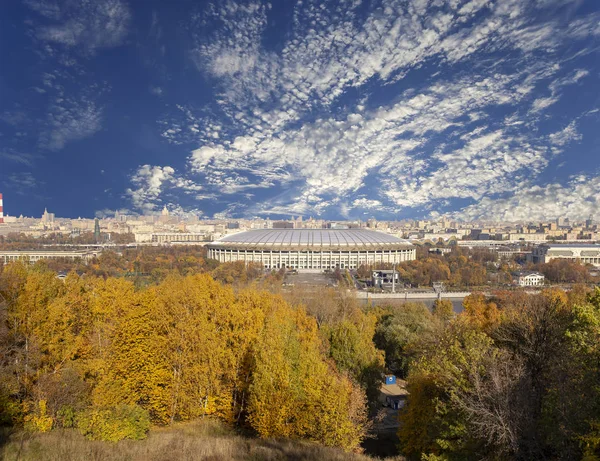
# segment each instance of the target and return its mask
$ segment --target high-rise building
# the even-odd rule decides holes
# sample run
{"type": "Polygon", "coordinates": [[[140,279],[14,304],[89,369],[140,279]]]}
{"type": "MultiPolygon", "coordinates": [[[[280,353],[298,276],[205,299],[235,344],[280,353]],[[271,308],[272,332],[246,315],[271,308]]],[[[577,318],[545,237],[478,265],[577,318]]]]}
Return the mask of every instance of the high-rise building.
{"type": "Polygon", "coordinates": [[[45,209],[43,214],[41,220],[43,223],[53,223],[55,219],[55,214],[53,213],[48,213],[47,209],[45,209]]]}
{"type": "Polygon", "coordinates": [[[95,218],[94,235],[96,243],[99,243],[100,241],[100,228],[99,219],[97,218],[95,218]]]}
{"type": "Polygon", "coordinates": [[[587,229],[588,229],[592,228],[594,224],[594,220],[592,216],[590,215],[588,219],[586,220],[585,224],[587,229]]]}
{"type": "Polygon", "coordinates": [[[0,224],[3,224],[4,222],[3,205],[3,197],[1,192],[0,195],[0,224]]]}

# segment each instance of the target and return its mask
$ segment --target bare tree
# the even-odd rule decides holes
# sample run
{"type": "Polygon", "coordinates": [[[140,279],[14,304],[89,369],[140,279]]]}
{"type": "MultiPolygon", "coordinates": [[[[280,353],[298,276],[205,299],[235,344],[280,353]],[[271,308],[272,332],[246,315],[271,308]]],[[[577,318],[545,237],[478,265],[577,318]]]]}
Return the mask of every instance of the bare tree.
{"type": "Polygon", "coordinates": [[[529,424],[529,417],[530,411],[526,388],[526,371],[523,362],[516,356],[494,349],[490,349],[489,353],[484,357],[481,363],[473,364],[466,376],[467,385],[462,387],[452,396],[455,404],[465,414],[470,425],[472,435],[485,442],[490,454],[519,458],[521,449],[521,439],[524,428],[529,424]]]}

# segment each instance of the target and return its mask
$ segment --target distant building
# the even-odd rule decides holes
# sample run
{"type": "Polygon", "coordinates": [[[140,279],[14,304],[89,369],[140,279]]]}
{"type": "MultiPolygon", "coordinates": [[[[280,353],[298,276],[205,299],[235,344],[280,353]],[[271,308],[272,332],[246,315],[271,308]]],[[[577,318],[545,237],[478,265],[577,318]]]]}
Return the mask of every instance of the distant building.
{"type": "Polygon", "coordinates": [[[117,222],[126,222],[129,216],[119,213],[118,209],[115,213],[114,220],[117,222]]]}
{"type": "Polygon", "coordinates": [[[510,247],[506,246],[508,247],[501,247],[496,249],[499,258],[512,258],[516,256],[523,256],[528,252],[526,252],[519,248],[514,248],[510,247]]]}
{"type": "Polygon", "coordinates": [[[495,240],[457,240],[456,243],[459,247],[465,247],[470,249],[477,248],[485,248],[493,250],[505,246],[506,242],[495,240]]]}
{"type": "Polygon", "coordinates": [[[452,252],[452,248],[446,248],[440,247],[442,248],[430,248],[428,251],[429,253],[434,254],[439,254],[441,255],[448,254],[452,252]]]}
{"type": "Polygon", "coordinates": [[[586,220],[585,224],[587,229],[589,229],[593,227],[595,223],[594,224],[594,220],[592,216],[591,216],[586,220]]]}
{"type": "Polygon", "coordinates": [[[531,242],[541,242],[546,241],[547,237],[546,233],[509,233],[508,236],[508,240],[512,242],[518,241],[531,242]]]}
{"type": "Polygon", "coordinates": [[[95,219],[94,228],[94,235],[96,243],[100,243],[101,235],[99,220],[98,218],[95,219]]]}
{"type": "Polygon", "coordinates": [[[47,209],[45,209],[41,219],[41,222],[47,224],[45,223],[51,224],[49,223],[54,223],[55,218],[55,214],[53,213],[48,213],[47,209]]]}
{"type": "Polygon", "coordinates": [[[535,286],[540,286],[544,285],[545,281],[545,276],[539,272],[522,271],[513,273],[514,281],[516,284],[522,287],[535,286]]]}
{"type": "Polygon", "coordinates": [[[83,250],[69,251],[28,250],[18,251],[0,251],[0,258],[5,264],[14,261],[24,261],[32,264],[40,260],[56,259],[80,260],[87,262],[98,255],[98,251],[83,250]]]}
{"type": "Polygon", "coordinates": [[[327,222],[329,223],[324,223],[322,227],[325,229],[348,229],[351,227],[347,224],[343,223],[331,222],[327,222]]]}
{"type": "Polygon", "coordinates": [[[399,282],[399,272],[392,270],[377,270],[372,272],[371,282],[373,286],[383,287],[385,285],[391,285],[395,278],[395,283],[398,284],[399,282]]]}
{"type": "Polygon", "coordinates": [[[566,259],[572,261],[578,261],[584,264],[590,264],[600,268],[600,245],[596,244],[548,244],[546,245],[541,245],[533,249],[531,255],[527,255],[531,262],[536,263],[547,263],[555,259],[566,259]]]}
{"type": "Polygon", "coordinates": [[[275,221],[277,222],[273,222],[272,227],[274,229],[293,229],[294,227],[294,222],[282,221],[275,221]]]}
{"type": "Polygon", "coordinates": [[[152,233],[150,241],[153,243],[163,244],[182,243],[205,243],[207,239],[207,235],[204,233],[152,233]]]}

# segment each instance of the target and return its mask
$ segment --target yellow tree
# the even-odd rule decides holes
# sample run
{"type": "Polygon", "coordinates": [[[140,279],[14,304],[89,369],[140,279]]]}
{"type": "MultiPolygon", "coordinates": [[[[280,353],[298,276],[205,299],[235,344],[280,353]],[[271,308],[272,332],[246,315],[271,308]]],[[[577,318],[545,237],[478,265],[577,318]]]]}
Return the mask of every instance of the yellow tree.
{"type": "MultiPolygon", "coordinates": [[[[32,386],[42,370],[43,362],[41,351],[42,343],[37,333],[44,328],[48,313],[48,306],[51,300],[61,295],[64,291],[64,286],[56,277],[54,273],[46,270],[28,269],[25,283],[21,282],[19,292],[8,305],[7,320],[15,337],[14,342],[22,347],[17,348],[18,352],[14,358],[16,376],[20,384],[22,394],[26,397],[31,394],[32,386]]],[[[22,280],[22,268],[17,266],[14,271],[18,274],[8,272],[15,279],[22,280]]]]}
{"type": "Polygon", "coordinates": [[[248,421],[261,437],[288,437],[309,439],[331,446],[338,446],[348,450],[356,449],[365,436],[366,422],[365,397],[352,383],[349,379],[341,375],[323,359],[316,323],[300,309],[293,311],[282,306],[265,319],[265,326],[255,352],[255,366],[252,379],[248,411],[248,421]]]}
{"type": "Polygon", "coordinates": [[[493,302],[488,302],[484,294],[480,293],[473,293],[465,298],[463,301],[463,305],[465,309],[465,315],[468,321],[473,325],[487,332],[491,331],[499,322],[501,318],[501,313],[497,305],[493,302]]]}
{"type": "Polygon", "coordinates": [[[103,370],[93,396],[95,406],[102,408],[124,405],[139,405],[145,408],[156,422],[165,422],[168,418],[170,374],[164,355],[165,347],[165,337],[157,333],[157,323],[148,294],[144,293],[137,297],[127,311],[117,320],[104,363],[103,370]]]}
{"type": "Polygon", "coordinates": [[[190,277],[170,277],[155,290],[155,308],[160,331],[166,338],[166,355],[172,377],[170,414],[172,419],[188,419],[207,414],[217,414],[232,420],[239,415],[238,396],[243,399],[243,392],[238,381],[245,366],[249,347],[258,335],[262,320],[265,301],[264,296],[251,292],[245,292],[236,297],[232,289],[219,284],[206,275],[197,275],[190,277]]]}

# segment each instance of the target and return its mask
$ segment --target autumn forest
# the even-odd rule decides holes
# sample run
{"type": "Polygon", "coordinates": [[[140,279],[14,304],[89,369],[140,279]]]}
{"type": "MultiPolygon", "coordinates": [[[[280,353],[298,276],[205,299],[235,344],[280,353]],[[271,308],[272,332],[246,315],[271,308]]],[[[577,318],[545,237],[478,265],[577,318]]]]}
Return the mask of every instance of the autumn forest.
{"type": "MultiPolygon", "coordinates": [[[[600,289],[577,283],[568,291],[550,287],[534,295],[517,290],[471,295],[464,300],[464,311],[456,315],[449,301],[437,301],[431,310],[421,303],[363,305],[344,288],[281,289],[281,275],[238,264],[217,265],[190,251],[184,255],[151,255],[163,262],[154,266],[144,260],[118,271],[123,257],[109,254],[86,270],[71,271],[63,281],[56,276],[56,268],[44,263],[28,266],[15,262],[0,269],[0,423],[6,428],[34,433],[70,430],[96,441],[142,440],[158,428],[210,418],[253,438],[302,440],[350,452],[361,452],[372,435],[381,405],[377,399],[383,374],[391,373],[407,381],[408,403],[399,413],[396,456],[417,460],[600,459],[600,289]]],[[[428,265],[458,284],[461,268],[445,270],[435,258],[418,260],[402,268],[406,277],[428,265]]],[[[469,264],[485,268],[485,260],[470,260],[469,264]]]]}

